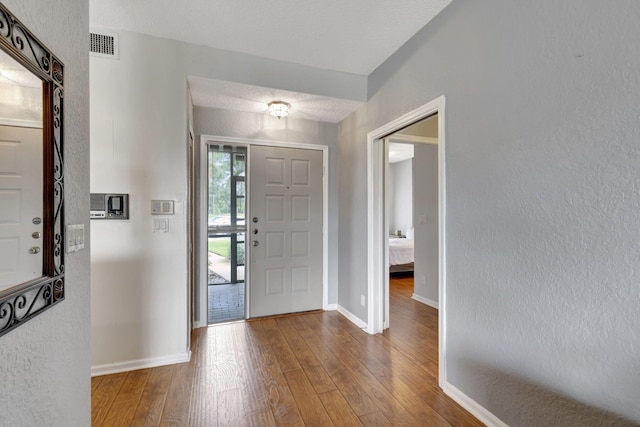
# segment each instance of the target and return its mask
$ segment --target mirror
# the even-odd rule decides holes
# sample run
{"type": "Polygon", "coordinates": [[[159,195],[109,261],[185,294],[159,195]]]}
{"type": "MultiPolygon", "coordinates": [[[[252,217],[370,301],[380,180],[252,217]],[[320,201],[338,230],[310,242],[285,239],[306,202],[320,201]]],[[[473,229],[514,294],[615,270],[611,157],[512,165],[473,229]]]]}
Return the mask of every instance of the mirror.
{"type": "Polygon", "coordinates": [[[63,203],[64,199],[62,141],[63,109],[63,64],[0,2],[0,337],[64,299],[63,226],[63,203]]]}

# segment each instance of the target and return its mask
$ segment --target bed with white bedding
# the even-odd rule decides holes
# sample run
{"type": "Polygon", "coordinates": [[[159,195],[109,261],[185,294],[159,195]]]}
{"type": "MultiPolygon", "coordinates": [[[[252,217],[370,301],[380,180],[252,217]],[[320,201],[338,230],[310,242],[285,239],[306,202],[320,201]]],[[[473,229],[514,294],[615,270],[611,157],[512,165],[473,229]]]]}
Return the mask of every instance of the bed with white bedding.
{"type": "Polygon", "coordinates": [[[389,239],[389,273],[400,272],[414,271],[414,240],[411,238],[405,238],[390,236],[389,239]]]}

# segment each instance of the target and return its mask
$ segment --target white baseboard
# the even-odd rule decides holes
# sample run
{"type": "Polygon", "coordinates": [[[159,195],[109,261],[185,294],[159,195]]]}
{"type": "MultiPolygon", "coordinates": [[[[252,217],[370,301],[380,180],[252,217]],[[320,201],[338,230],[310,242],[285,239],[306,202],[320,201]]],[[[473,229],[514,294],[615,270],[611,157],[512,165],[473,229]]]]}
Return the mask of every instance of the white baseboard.
{"type": "Polygon", "coordinates": [[[326,311],[334,311],[338,310],[338,304],[329,304],[323,309],[326,311]]]}
{"type": "Polygon", "coordinates": [[[188,352],[167,356],[143,359],[121,362],[110,364],[97,365],[91,367],[91,376],[98,376],[149,368],[187,362],[190,361],[191,355],[190,349],[188,352]]]}
{"type": "Polygon", "coordinates": [[[362,320],[341,306],[337,304],[337,311],[357,326],[361,329],[364,329],[368,327],[367,323],[362,320]]]}
{"type": "Polygon", "coordinates": [[[208,326],[208,323],[205,321],[194,321],[193,324],[192,328],[195,329],[206,327],[208,326]]]}
{"type": "Polygon", "coordinates": [[[454,400],[478,419],[489,427],[508,427],[508,425],[475,401],[451,384],[445,381],[443,391],[454,400]]]}
{"type": "Polygon", "coordinates": [[[419,302],[429,306],[433,308],[438,309],[439,307],[438,302],[429,299],[418,295],[414,293],[411,298],[419,302]]]}

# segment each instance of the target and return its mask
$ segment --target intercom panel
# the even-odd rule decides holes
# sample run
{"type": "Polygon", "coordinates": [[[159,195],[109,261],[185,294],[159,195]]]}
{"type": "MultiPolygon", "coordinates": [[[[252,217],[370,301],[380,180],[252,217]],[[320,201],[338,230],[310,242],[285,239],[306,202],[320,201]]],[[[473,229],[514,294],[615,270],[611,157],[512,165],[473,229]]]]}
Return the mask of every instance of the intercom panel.
{"type": "Polygon", "coordinates": [[[90,200],[90,219],[109,219],[124,220],[129,219],[129,194],[103,193],[91,193],[90,200]]]}

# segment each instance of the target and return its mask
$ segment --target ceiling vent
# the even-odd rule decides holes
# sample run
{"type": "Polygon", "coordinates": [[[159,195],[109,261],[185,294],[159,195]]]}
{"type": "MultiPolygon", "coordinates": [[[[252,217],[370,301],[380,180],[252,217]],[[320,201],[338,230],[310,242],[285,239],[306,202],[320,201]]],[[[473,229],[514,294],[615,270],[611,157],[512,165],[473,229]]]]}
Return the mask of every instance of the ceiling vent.
{"type": "Polygon", "coordinates": [[[90,34],[90,54],[94,56],[115,59],[119,59],[119,51],[118,34],[104,31],[92,31],[90,34]]]}

